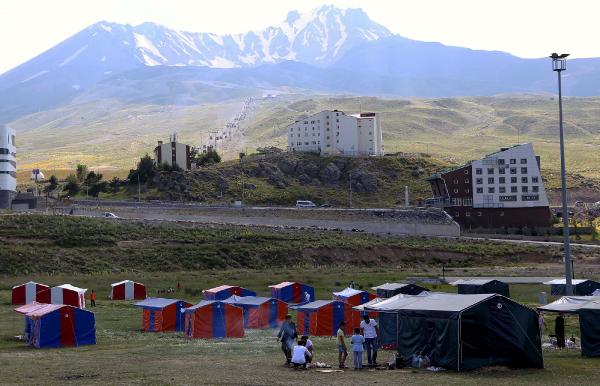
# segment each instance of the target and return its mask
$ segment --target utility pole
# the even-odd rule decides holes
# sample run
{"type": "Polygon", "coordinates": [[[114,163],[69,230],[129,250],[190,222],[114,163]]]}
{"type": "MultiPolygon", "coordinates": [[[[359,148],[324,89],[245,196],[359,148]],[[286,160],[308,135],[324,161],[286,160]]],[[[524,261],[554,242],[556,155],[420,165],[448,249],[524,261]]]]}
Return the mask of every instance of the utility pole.
{"type": "Polygon", "coordinates": [[[349,171],[349,176],[348,180],[349,184],[349,208],[352,208],[352,171],[349,171]]]}
{"type": "Polygon", "coordinates": [[[570,246],[569,223],[568,200],[567,200],[566,177],[565,156],[564,143],[563,117],[562,104],[562,95],[561,72],[566,70],[566,58],[570,54],[564,54],[560,55],[553,53],[550,57],[552,60],[552,65],[553,71],[557,71],[558,83],[559,125],[560,148],[561,170],[562,209],[564,249],[565,283],[566,295],[573,295],[572,278],[572,264],[570,246]]]}

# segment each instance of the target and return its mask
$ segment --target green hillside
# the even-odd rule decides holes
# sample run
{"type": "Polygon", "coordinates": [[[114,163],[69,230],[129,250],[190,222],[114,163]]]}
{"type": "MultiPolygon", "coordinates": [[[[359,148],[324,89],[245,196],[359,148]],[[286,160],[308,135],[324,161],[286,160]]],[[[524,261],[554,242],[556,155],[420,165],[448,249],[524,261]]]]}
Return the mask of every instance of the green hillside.
{"type": "MultiPolygon", "coordinates": [[[[311,114],[324,109],[340,109],[348,112],[371,111],[380,113],[386,151],[421,152],[455,163],[477,158],[500,147],[522,142],[531,142],[542,158],[542,168],[548,170],[558,170],[557,101],[552,96],[518,95],[433,99],[395,99],[319,96],[285,94],[273,99],[258,99],[252,111],[241,125],[239,134],[218,143],[217,147],[229,158],[236,158],[239,151],[252,152],[258,147],[267,145],[286,146],[285,126],[303,114],[311,114]]],[[[118,169],[129,169],[142,154],[151,153],[157,140],[165,140],[173,131],[178,133],[180,141],[194,145],[209,142],[209,131],[222,129],[227,121],[240,111],[243,101],[230,99],[226,102],[182,105],[157,104],[151,100],[146,103],[125,103],[115,100],[92,102],[81,100],[59,109],[36,113],[12,122],[19,135],[19,166],[26,169],[37,166],[48,169],[72,167],[76,162],[87,163],[91,168],[118,169]]],[[[599,158],[600,144],[600,97],[566,98],[564,105],[567,147],[567,164],[570,171],[589,177],[600,177],[599,158]]]]}

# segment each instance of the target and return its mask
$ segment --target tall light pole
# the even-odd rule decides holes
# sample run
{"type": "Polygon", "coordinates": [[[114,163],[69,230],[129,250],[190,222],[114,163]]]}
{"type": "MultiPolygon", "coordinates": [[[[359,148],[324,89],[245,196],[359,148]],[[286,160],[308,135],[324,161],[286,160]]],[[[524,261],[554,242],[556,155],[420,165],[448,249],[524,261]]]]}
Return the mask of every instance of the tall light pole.
{"type": "Polygon", "coordinates": [[[560,157],[561,159],[561,177],[562,199],[562,213],[563,227],[564,249],[564,257],[566,288],[566,295],[573,295],[572,278],[572,266],[570,249],[569,230],[569,215],[567,201],[566,179],[565,162],[564,139],[563,123],[562,100],[561,72],[566,70],[566,58],[570,54],[561,54],[553,53],[550,57],[552,60],[552,69],[557,72],[558,78],[558,92],[559,114],[560,157]]]}

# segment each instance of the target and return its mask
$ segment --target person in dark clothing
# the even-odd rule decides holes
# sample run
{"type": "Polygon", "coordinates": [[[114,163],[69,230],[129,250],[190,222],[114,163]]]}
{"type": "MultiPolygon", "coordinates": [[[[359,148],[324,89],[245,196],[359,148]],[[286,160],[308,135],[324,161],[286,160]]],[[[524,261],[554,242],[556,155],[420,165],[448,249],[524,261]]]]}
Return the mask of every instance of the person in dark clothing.
{"type": "Polygon", "coordinates": [[[281,341],[281,348],[286,358],[286,363],[288,366],[291,362],[292,356],[292,350],[294,346],[295,341],[298,336],[295,323],[292,320],[291,315],[286,315],[286,317],[277,336],[277,342],[281,341]]]}
{"type": "Polygon", "coordinates": [[[555,322],[555,333],[557,341],[557,345],[560,349],[565,347],[565,321],[562,313],[561,313],[556,317],[555,322]]]}

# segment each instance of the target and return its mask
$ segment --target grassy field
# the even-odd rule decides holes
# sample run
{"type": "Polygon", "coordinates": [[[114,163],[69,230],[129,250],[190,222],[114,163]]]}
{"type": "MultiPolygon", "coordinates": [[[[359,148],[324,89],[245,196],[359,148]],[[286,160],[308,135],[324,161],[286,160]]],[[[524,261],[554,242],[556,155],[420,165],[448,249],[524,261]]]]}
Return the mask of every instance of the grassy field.
{"type": "MultiPolygon", "coordinates": [[[[496,242],[410,237],[383,237],[365,234],[310,230],[302,231],[223,226],[194,226],[169,223],[149,223],[121,220],[113,221],[95,218],[39,215],[0,215],[0,242],[4,243],[0,251],[0,274],[67,273],[102,273],[118,271],[169,271],[235,268],[260,268],[277,269],[300,266],[319,267],[334,264],[346,264],[350,266],[375,266],[404,268],[427,267],[438,272],[442,264],[448,267],[519,265],[558,262],[562,253],[557,246],[537,246],[496,242]]],[[[574,257],[593,261],[598,257],[594,251],[580,251],[574,249],[574,257]]]]}
{"type": "MultiPolygon", "coordinates": [[[[255,289],[262,295],[268,295],[267,285],[287,279],[308,281],[316,287],[317,298],[330,299],[332,290],[340,289],[351,279],[363,286],[401,279],[412,272],[406,270],[331,266],[326,269],[316,270],[302,268],[263,270],[199,271],[114,274],[13,276],[4,278],[0,287],[0,370],[3,384],[33,384],[56,385],[68,383],[83,384],[268,384],[391,384],[406,383],[416,385],[446,384],[453,385],[575,384],[581,385],[594,384],[600,374],[597,359],[583,359],[578,350],[563,351],[545,351],[545,370],[494,368],[487,368],[467,373],[443,372],[437,373],[414,369],[333,373],[327,374],[313,370],[298,372],[283,366],[283,356],[275,340],[275,330],[247,330],[243,339],[217,340],[187,340],[179,333],[143,333],[139,331],[142,312],[132,306],[132,302],[113,302],[106,299],[110,283],[127,277],[147,284],[151,295],[160,289],[182,285],[182,291],[174,296],[193,302],[197,302],[201,295],[191,293],[223,283],[237,284],[255,289]],[[97,345],[75,348],[38,350],[26,346],[14,337],[22,332],[22,316],[15,313],[9,303],[11,286],[30,279],[52,284],[66,282],[97,290],[98,305],[94,310],[97,323],[97,345]]],[[[335,339],[327,337],[314,338],[317,361],[336,365],[335,339]]],[[[536,293],[545,288],[535,285],[519,285],[510,287],[513,298],[534,306],[536,293]]],[[[576,318],[570,316],[567,320],[567,334],[578,334],[576,318]]],[[[439,291],[456,292],[452,286],[429,287],[439,291]]],[[[380,350],[379,361],[387,360],[391,353],[380,350]]]]}

